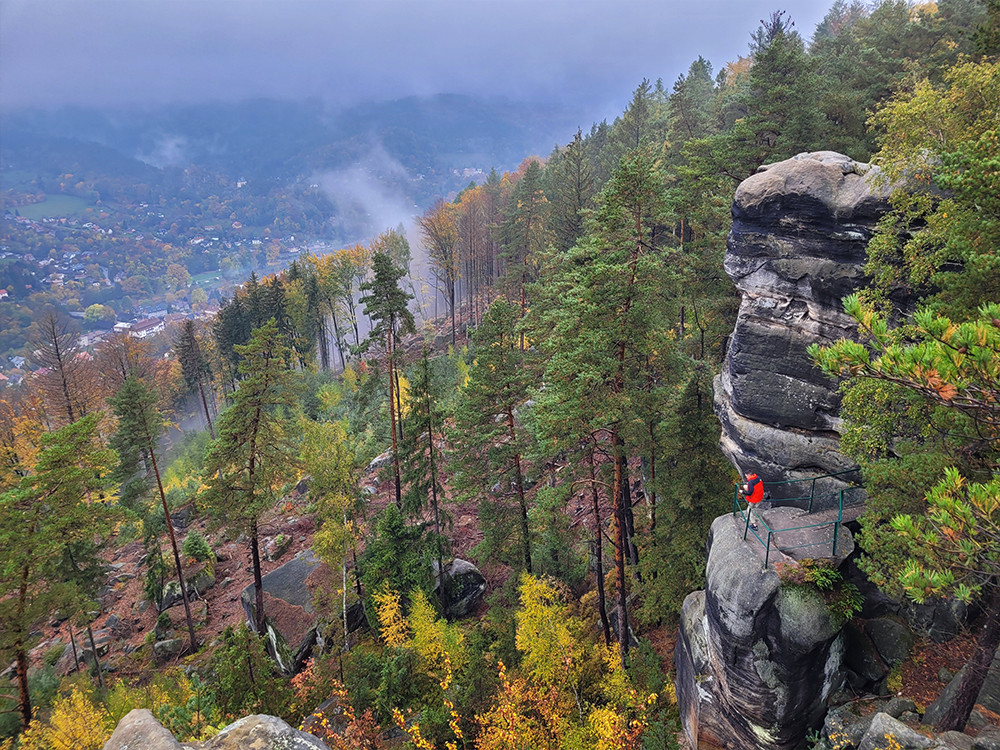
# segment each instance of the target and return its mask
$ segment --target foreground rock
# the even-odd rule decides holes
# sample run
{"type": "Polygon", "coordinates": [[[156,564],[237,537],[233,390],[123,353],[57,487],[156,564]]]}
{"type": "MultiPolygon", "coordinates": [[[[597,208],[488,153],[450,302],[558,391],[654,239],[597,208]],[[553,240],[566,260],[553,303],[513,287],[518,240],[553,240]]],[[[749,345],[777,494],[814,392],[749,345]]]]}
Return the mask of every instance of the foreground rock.
{"type": "Polygon", "coordinates": [[[839,680],[842,640],[838,636],[840,628],[819,594],[805,587],[783,586],[772,567],[764,568],[758,555],[742,538],[742,532],[730,514],[716,519],[709,534],[705,590],[692,593],[684,601],[678,644],[675,654],[677,696],[683,727],[692,746],[704,750],[730,748],[758,748],[769,750],[798,750],[805,747],[807,733],[821,725],[826,711],[826,699],[839,680]]]}
{"type": "Polygon", "coordinates": [[[723,370],[715,384],[716,411],[723,425],[722,448],[741,472],[755,471],[766,481],[797,479],[851,469],[854,463],[839,452],[839,396],[835,384],[811,364],[805,350],[812,343],[826,343],[855,334],[853,321],[842,312],[842,299],[862,285],[866,247],[877,222],[888,208],[886,188],[873,185],[870,178],[878,169],[832,152],[815,152],[763,167],[738,187],[732,207],[733,219],[724,266],[743,297],[723,370]]]}
{"type": "Polygon", "coordinates": [[[279,718],[265,715],[248,716],[228,726],[213,738],[204,742],[180,743],[145,709],[134,709],[122,719],[112,736],[104,746],[104,750],[329,750],[328,746],[312,735],[292,728],[279,718]]]}

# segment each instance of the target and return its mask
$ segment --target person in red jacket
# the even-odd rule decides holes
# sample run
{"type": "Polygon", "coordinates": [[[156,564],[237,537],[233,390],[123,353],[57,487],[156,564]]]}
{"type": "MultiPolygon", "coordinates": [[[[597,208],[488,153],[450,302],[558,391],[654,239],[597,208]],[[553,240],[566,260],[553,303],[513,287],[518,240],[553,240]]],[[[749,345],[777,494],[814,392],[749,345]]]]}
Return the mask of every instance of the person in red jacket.
{"type": "MultiPolygon", "coordinates": [[[[758,508],[758,504],[764,499],[764,485],[756,473],[751,472],[747,477],[747,481],[744,485],[743,492],[748,503],[748,513],[758,508]]],[[[757,526],[751,514],[751,521],[750,526],[756,530],[757,526]]]]}

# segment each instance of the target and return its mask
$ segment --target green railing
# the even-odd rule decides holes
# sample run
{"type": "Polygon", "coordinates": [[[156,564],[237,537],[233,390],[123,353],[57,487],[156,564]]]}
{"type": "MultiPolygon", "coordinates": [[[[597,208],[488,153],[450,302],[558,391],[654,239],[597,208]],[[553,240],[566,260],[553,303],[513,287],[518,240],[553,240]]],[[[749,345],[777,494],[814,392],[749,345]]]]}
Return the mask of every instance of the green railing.
{"type": "MultiPolygon", "coordinates": [[[[856,505],[863,501],[863,488],[851,486],[837,490],[837,519],[799,526],[776,529],[769,526],[760,514],[751,512],[749,503],[741,503],[741,483],[734,486],[733,513],[744,520],[744,541],[751,532],[765,549],[765,566],[769,564],[770,548],[778,549],[775,538],[778,533],[796,531],[827,526],[831,526],[831,538],[803,544],[782,547],[782,551],[814,546],[825,546],[829,544],[831,549],[830,557],[836,556],[844,508],[856,505]],[[751,526],[751,515],[757,520],[757,529],[751,526]],[[766,533],[766,539],[762,537],[760,533],[766,533]]],[[[815,489],[817,480],[835,477],[855,472],[859,469],[852,469],[802,480],[788,480],[780,482],[764,482],[765,488],[796,483],[809,483],[809,494],[800,497],[782,498],[771,502],[787,504],[794,502],[808,500],[807,514],[811,514],[816,494],[815,489]]]]}

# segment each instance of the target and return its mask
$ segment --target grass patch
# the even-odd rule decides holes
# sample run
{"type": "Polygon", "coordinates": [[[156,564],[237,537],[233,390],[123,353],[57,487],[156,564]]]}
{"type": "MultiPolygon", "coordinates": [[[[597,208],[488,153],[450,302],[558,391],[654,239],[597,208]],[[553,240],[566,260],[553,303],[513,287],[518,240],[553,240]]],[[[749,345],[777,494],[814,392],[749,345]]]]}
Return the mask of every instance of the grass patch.
{"type": "Polygon", "coordinates": [[[35,221],[45,218],[57,218],[75,216],[80,214],[93,205],[89,200],[75,196],[58,194],[47,196],[46,200],[39,203],[17,207],[16,210],[24,217],[35,221]]]}

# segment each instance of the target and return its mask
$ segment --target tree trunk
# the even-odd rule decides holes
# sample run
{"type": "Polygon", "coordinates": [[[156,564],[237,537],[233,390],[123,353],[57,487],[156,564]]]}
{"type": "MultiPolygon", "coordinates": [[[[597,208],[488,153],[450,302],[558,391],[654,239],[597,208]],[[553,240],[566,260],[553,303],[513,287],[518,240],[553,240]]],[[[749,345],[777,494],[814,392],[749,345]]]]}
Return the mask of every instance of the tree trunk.
{"type": "Polygon", "coordinates": [[[190,643],[190,650],[192,654],[197,651],[197,647],[188,595],[174,529],[171,522],[171,518],[154,451],[151,437],[147,429],[146,434],[147,445],[161,501],[170,540],[184,608],[190,643]]]}
{"type": "Polygon", "coordinates": [[[204,387],[201,377],[199,375],[198,380],[198,386],[205,415],[207,427],[211,438],[214,442],[215,436],[214,429],[204,387]]]}
{"type": "MultiPolygon", "coordinates": [[[[523,541],[523,557],[526,571],[531,575],[532,569],[529,523],[522,474],[520,453],[515,453],[514,459],[515,463],[515,480],[520,512],[520,522],[523,541]]],[[[507,409],[507,418],[510,438],[513,443],[515,439],[515,427],[512,409],[507,409]]]]}
{"type": "Polygon", "coordinates": [[[19,698],[19,709],[21,716],[21,721],[22,729],[27,729],[30,725],[32,717],[32,708],[28,684],[28,664],[26,652],[22,644],[16,644],[16,650],[15,659],[19,698]]]}
{"type": "Polygon", "coordinates": [[[947,731],[962,731],[968,720],[987,676],[991,664],[1000,642],[1000,585],[993,583],[990,588],[989,600],[984,615],[986,620],[977,639],[976,650],[966,669],[951,706],[935,726],[935,731],[939,733],[947,731]]]}
{"type": "Polygon", "coordinates": [[[80,667],[78,650],[76,645],[74,631],[71,623],[68,623],[68,628],[72,651],[74,659],[75,670],[79,671],[80,667]]]}
{"type": "Polygon", "coordinates": [[[612,431],[612,444],[614,452],[614,477],[612,490],[615,525],[615,560],[617,576],[617,590],[618,637],[621,654],[621,664],[623,669],[627,669],[629,645],[629,633],[627,609],[625,546],[625,524],[624,501],[625,497],[624,484],[627,480],[624,449],[624,442],[615,427],[612,431]]]}
{"type": "Polygon", "coordinates": [[[346,370],[346,363],[343,351],[343,344],[336,315],[331,303],[331,316],[333,324],[335,336],[335,341],[342,365],[342,370],[346,370]]]}
{"type": "Polygon", "coordinates": [[[609,620],[607,615],[603,565],[603,530],[599,507],[599,498],[596,483],[596,472],[593,447],[588,450],[593,515],[595,531],[596,580],[598,596],[598,606],[606,647],[611,645],[611,636],[609,620]]]}
{"type": "Polygon", "coordinates": [[[101,664],[94,637],[91,624],[88,623],[87,628],[87,632],[91,647],[95,663],[94,666],[100,688],[103,690],[105,689],[101,664]]]}
{"type": "Polygon", "coordinates": [[[258,634],[262,636],[266,634],[266,622],[264,610],[264,602],[258,536],[258,528],[256,522],[252,524],[251,535],[251,549],[255,594],[255,629],[258,634]]]}
{"type": "MultiPolygon", "coordinates": [[[[435,538],[435,544],[437,553],[439,597],[443,601],[445,593],[444,584],[443,558],[441,542],[440,519],[436,483],[436,467],[433,438],[433,425],[431,417],[431,408],[429,393],[426,402],[426,410],[428,417],[428,427],[427,431],[428,441],[429,464],[431,479],[431,497],[434,516],[435,538]]],[[[427,370],[427,360],[426,353],[424,358],[425,376],[429,385],[429,374],[427,370]]]]}
{"type": "Polygon", "coordinates": [[[390,321],[387,337],[388,366],[390,419],[395,487],[395,499],[397,507],[401,509],[401,483],[397,439],[396,416],[396,407],[394,401],[395,392],[394,385],[394,371],[392,337],[392,326],[390,321]]]}

